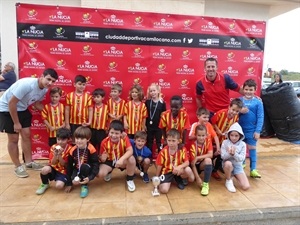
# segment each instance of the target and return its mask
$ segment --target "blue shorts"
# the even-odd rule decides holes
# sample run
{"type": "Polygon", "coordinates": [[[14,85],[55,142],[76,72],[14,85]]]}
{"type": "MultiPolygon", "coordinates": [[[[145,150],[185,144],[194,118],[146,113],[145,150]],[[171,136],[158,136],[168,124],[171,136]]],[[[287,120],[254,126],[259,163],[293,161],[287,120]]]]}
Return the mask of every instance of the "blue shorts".
{"type": "Polygon", "coordinates": [[[252,146],[256,146],[257,145],[257,141],[258,140],[254,139],[253,135],[254,137],[254,132],[244,132],[245,138],[243,141],[247,144],[252,146]]]}
{"type": "Polygon", "coordinates": [[[51,166],[52,170],[51,168],[51,173],[50,173],[48,178],[51,182],[53,180],[58,181],[58,180],[63,182],[66,183],[67,181],[67,175],[61,173],[57,171],[52,167],[51,166]]]}
{"type": "MultiPolygon", "coordinates": [[[[244,170],[242,164],[237,164],[233,165],[233,168],[232,175],[235,175],[244,173],[244,170]]],[[[222,164],[223,170],[224,168],[224,163],[227,161],[223,161],[222,164]]]]}

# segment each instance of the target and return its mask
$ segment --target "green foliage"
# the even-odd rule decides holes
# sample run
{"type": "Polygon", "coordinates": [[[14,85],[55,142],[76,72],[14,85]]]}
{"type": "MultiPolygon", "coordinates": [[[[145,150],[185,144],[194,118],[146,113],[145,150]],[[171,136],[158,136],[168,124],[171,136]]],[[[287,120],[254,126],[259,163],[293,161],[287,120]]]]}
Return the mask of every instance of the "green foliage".
{"type": "Polygon", "coordinates": [[[288,74],[286,75],[284,75],[283,79],[284,81],[295,80],[300,80],[300,72],[288,72],[288,74]]]}
{"type": "Polygon", "coordinates": [[[280,74],[284,75],[288,75],[289,74],[288,70],[284,69],[283,68],[280,72],[280,74]]]}

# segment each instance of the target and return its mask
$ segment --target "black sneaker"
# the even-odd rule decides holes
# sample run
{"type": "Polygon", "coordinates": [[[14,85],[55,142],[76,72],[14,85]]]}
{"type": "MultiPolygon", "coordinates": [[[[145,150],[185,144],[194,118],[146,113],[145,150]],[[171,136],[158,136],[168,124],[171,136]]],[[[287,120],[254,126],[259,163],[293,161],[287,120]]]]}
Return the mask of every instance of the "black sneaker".
{"type": "Polygon", "coordinates": [[[179,176],[174,176],[174,178],[177,183],[177,187],[181,190],[182,190],[186,187],[185,186],[181,177],[179,176]]]}

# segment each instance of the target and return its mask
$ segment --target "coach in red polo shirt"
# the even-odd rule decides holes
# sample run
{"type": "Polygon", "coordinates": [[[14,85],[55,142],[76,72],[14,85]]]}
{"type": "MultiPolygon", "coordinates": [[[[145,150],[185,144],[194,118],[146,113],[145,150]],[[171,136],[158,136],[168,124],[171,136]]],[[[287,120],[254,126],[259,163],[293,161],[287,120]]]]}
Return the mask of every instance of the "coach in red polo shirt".
{"type": "Polygon", "coordinates": [[[207,58],[204,65],[205,69],[206,75],[201,78],[197,81],[196,86],[196,95],[197,95],[196,99],[197,107],[204,107],[208,109],[212,115],[219,110],[228,108],[230,103],[229,90],[233,90],[242,94],[243,90],[228,74],[221,74],[217,73],[218,65],[218,61],[214,58],[207,58]]]}

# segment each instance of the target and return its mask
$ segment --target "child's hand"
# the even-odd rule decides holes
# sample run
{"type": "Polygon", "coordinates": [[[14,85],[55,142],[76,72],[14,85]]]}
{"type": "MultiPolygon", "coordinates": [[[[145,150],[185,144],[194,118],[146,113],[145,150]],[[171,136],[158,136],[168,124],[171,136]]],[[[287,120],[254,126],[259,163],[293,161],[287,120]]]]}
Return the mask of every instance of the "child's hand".
{"type": "Polygon", "coordinates": [[[240,111],[240,113],[245,114],[249,112],[249,109],[247,107],[243,107],[240,111]]]}
{"type": "Polygon", "coordinates": [[[107,152],[103,152],[100,157],[101,162],[105,162],[106,161],[108,157],[107,152]]]}
{"type": "Polygon", "coordinates": [[[198,177],[200,176],[196,177],[196,182],[197,184],[201,189],[202,185],[202,181],[200,177],[198,177]]]}
{"type": "Polygon", "coordinates": [[[89,179],[90,178],[86,177],[82,180],[84,181],[78,182],[81,184],[87,184],[89,181],[89,179]]]}
{"type": "Polygon", "coordinates": [[[235,146],[231,146],[231,150],[230,154],[233,155],[234,155],[236,151],[236,147],[235,146]]]}
{"type": "Polygon", "coordinates": [[[56,130],[55,127],[51,126],[49,128],[50,131],[55,131],[56,130]]]}
{"type": "Polygon", "coordinates": [[[65,128],[70,130],[70,124],[66,124],[65,127],[65,128]]]}
{"type": "Polygon", "coordinates": [[[72,186],[66,186],[64,191],[67,193],[70,193],[72,188],[72,186]]]}
{"type": "Polygon", "coordinates": [[[115,167],[118,168],[122,168],[123,164],[123,158],[122,160],[121,158],[117,160],[115,164],[115,167]]]}
{"type": "Polygon", "coordinates": [[[260,133],[258,133],[254,132],[254,136],[253,134],[255,140],[258,140],[260,137],[260,133]]]}
{"type": "Polygon", "coordinates": [[[82,123],[82,126],[86,126],[84,127],[90,126],[91,123],[84,123],[86,122],[82,123]]]}
{"type": "Polygon", "coordinates": [[[128,129],[129,127],[127,123],[124,123],[124,129],[128,129]]]}
{"type": "Polygon", "coordinates": [[[79,179],[78,181],[74,181],[76,180],[74,178],[72,182],[74,186],[75,185],[79,185],[80,183],[79,179]]]}

